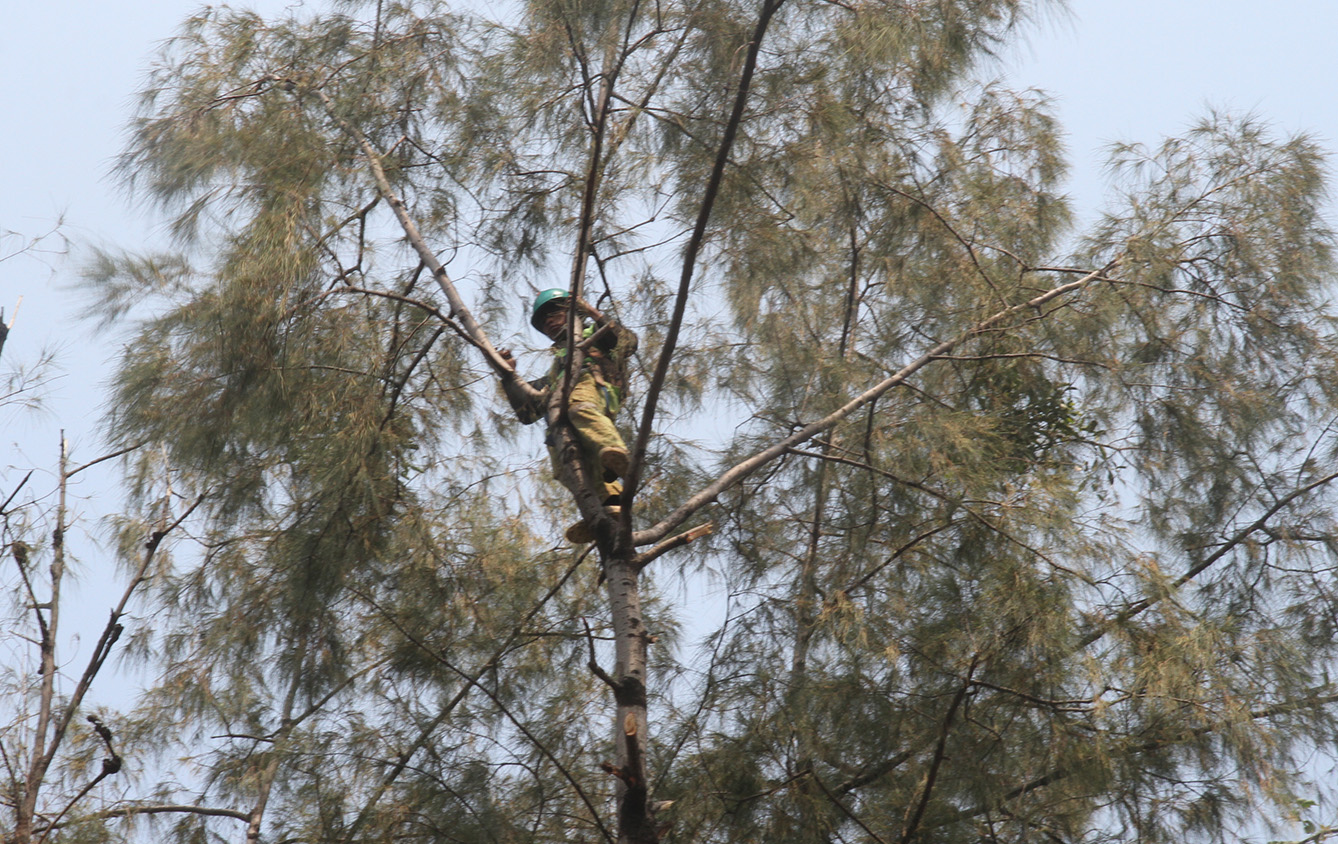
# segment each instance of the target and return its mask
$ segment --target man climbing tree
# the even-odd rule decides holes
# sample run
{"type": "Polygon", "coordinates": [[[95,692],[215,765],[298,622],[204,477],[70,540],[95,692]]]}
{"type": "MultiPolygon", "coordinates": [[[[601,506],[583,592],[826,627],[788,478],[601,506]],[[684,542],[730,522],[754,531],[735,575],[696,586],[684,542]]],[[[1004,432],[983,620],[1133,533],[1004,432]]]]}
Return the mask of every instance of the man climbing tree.
{"type": "Polygon", "coordinates": [[[1337,542],[1338,364],[1324,162],[1312,142],[1216,115],[1165,146],[1118,149],[1108,208],[1078,231],[1066,205],[1061,133],[1043,97],[1007,91],[974,75],[1036,4],[999,0],[876,2],[534,2],[485,8],[420,0],[307,9],[276,23],[217,5],[196,16],[152,73],[122,172],[174,216],[182,254],[107,259],[90,310],[138,317],[110,399],[112,444],[133,450],[136,495],[202,501],[187,527],[200,549],[152,572],[164,628],[141,639],[165,668],[142,724],[122,732],[161,754],[186,735],[205,797],[234,814],[178,830],[173,841],[204,840],[244,816],[249,840],[658,843],[672,822],[674,840],[707,844],[866,842],[1104,842],[1122,826],[1140,841],[1229,840],[1234,817],[1293,811],[1310,749],[1338,746],[1337,542]],[[573,575],[588,553],[552,548],[553,511],[512,472],[511,443],[490,422],[497,382],[521,412],[547,421],[558,474],[594,535],[604,591],[573,575]],[[608,290],[649,351],[621,492],[607,395],[633,341],[579,299],[589,284],[608,290]],[[521,285],[556,276],[570,282],[529,314],[556,344],[557,366],[533,386],[493,344],[521,285]],[[696,571],[727,587],[716,613],[697,600],[696,571]]]}
{"type": "MultiPolygon", "coordinates": [[[[502,389],[521,422],[527,425],[547,416],[551,428],[564,414],[576,431],[585,474],[610,517],[620,514],[621,478],[626,475],[629,463],[627,449],[613,421],[626,395],[627,363],[638,342],[635,334],[582,299],[576,300],[574,315],[568,291],[556,288],[540,292],[532,305],[531,324],[553,341],[553,360],[547,375],[530,383],[531,390],[522,390],[514,371],[501,376],[502,389]],[[580,343],[568,343],[569,325],[576,324],[575,313],[593,321],[582,326],[580,343]],[[578,373],[564,403],[562,393],[568,360],[575,360],[578,373]]],[[[573,543],[586,543],[595,539],[591,525],[585,519],[569,527],[564,536],[573,543]]],[[[551,435],[546,438],[555,476],[566,485],[572,474],[562,470],[560,453],[551,435]]],[[[514,363],[509,348],[498,352],[509,363],[514,363]]]]}

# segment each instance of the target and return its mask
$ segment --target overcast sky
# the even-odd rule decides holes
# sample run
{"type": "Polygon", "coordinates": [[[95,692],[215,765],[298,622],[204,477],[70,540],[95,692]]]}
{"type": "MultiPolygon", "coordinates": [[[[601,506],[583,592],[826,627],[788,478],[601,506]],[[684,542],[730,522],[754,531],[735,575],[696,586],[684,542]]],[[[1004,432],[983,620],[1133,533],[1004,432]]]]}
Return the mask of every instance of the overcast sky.
{"type": "MultiPolygon", "coordinates": [[[[152,52],[198,4],[184,0],[6,0],[0,34],[0,229],[32,236],[50,229],[60,217],[77,259],[20,257],[0,262],[0,306],[7,322],[18,316],[0,366],[34,361],[42,348],[55,348],[64,375],[52,384],[48,412],[35,416],[0,410],[0,490],[12,487],[16,468],[53,464],[59,429],[68,431],[78,461],[95,457],[101,383],[117,347],[114,339],[95,336],[73,317],[81,309],[70,284],[76,273],[78,248],[89,244],[133,247],[151,242],[158,223],[130,206],[106,175],[123,142],[123,130],[152,52]]],[[[1028,37],[997,69],[1014,86],[1048,90],[1068,131],[1073,173],[1072,192],[1082,209],[1099,204],[1103,147],[1116,140],[1155,141],[1183,130],[1210,107],[1256,114],[1286,132],[1309,130],[1338,150],[1338,113],[1332,92],[1338,76],[1338,51],[1330,44],[1338,25],[1338,4],[1331,0],[1074,0],[1067,13],[1054,13],[1028,30],[1028,37]]],[[[293,3],[280,0],[243,4],[272,15],[293,3]]],[[[94,498],[108,478],[86,480],[82,493],[94,498]]]]}

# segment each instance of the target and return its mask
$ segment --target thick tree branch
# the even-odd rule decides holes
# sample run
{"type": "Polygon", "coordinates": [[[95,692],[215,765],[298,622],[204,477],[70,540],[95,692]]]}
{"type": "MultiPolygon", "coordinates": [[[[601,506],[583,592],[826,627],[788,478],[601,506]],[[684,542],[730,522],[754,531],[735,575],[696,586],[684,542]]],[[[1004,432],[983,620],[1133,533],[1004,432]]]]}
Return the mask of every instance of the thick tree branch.
{"type": "Polygon", "coordinates": [[[1104,267],[1090,272],[1076,280],[1053,288],[1027,301],[1004,309],[977,323],[955,338],[942,342],[823,418],[776,442],[734,466],[687,500],[654,526],[633,535],[633,542],[638,546],[656,543],[697,511],[759,469],[840,422],[862,407],[878,399],[893,388],[902,384],[914,374],[968,340],[993,329],[1017,313],[1037,308],[1051,301],[1079,291],[1111,270],[1116,261],[1104,267]]]}
{"type": "MultiPolygon", "coordinates": [[[[640,482],[643,460],[656,416],[659,398],[666,380],[684,318],[695,272],[698,255],[704,244],[713,209],[742,119],[748,105],[751,85],[762,43],[770,22],[785,0],[763,0],[761,11],[747,50],[731,113],[725,127],[711,172],[706,185],[694,230],[685,248],[679,285],[671,318],[644,403],[642,418],[632,452],[630,469],[625,482],[625,496],[629,501],[634,497],[640,482]]],[[[683,520],[679,519],[654,536],[636,544],[649,544],[662,538],[683,520]]],[[[625,508],[622,517],[624,530],[630,529],[631,508],[625,508]]]]}
{"type": "MultiPolygon", "coordinates": [[[[389,204],[407,239],[446,297],[451,309],[451,315],[458,318],[465,332],[482,352],[486,361],[500,377],[514,377],[514,367],[499,354],[465,303],[440,261],[426,243],[403,201],[395,192],[381,163],[380,156],[365,134],[349,123],[338,113],[329,97],[320,88],[301,88],[303,93],[311,93],[321,101],[328,117],[358,144],[368,165],[379,191],[389,204]]],[[[528,385],[518,381],[520,388],[532,390],[528,385]]]]}

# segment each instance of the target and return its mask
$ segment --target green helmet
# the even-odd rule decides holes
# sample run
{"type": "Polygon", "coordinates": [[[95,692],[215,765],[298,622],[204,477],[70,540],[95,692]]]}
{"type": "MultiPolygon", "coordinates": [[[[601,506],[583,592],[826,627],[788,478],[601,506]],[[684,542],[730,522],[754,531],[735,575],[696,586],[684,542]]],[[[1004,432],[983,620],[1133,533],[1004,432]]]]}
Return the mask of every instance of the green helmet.
{"type": "Polygon", "coordinates": [[[570,297],[567,289],[561,288],[550,288],[538,293],[532,308],[531,323],[536,330],[542,330],[540,317],[550,304],[556,304],[564,306],[570,297]]]}

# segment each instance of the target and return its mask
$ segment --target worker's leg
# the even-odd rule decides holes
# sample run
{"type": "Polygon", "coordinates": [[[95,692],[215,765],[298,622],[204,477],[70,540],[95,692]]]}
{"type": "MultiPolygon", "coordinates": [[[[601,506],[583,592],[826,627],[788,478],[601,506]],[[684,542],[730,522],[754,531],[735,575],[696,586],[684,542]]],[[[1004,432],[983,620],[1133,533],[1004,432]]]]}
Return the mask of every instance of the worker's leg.
{"type": "MultiPolygon", "coordinates": [[[[605,504],[616,504],[623,488],[616,473],[608,470],[600,455],[613,447],[625,452],[621,437],[606,415],[598,414],[604,425],[591,426],[588,411],[590,403],[572,401],[570,416],[577,434],[576,440],[581,452],[582,466],[593,487],[605,504]]],[[[560,469],[558,452],[550,446],[548,450],[555,477],[565,484],[564,476],[560,469]]],[[[577,395],[574,389],[573,398],[577,395]]]]}
{"type": "MultiPolygon", "coordinates": [[[[568,415],[577,434],[577,442],[580,448],[583,468],[610,515],[617,516],[623,487],[617,476],[626,468],[626,450],[622,438],[605,410],[606,405],[593,378],[586,374],[573,388],[568,408],[568,415]]],[[[569,527],[565,535],[568,540],[577,543],[593,542],[594,535],[590,525],[582,521],[569,527]]],[[[550,447],[549,451],[555,476],[562,480],[557,451],[550,447]]]]}
{"type": "Polygon", "coordinates": [[[594,469],[591,478],[603,481],[606,498],[620,494],[622,488],[617,478],[626,471],[627,452],[623,439],[606,410],[606,404],[593,377],[586,375],[573,387],[567,411],[580,440],[587,467],[594,469]]]}
{"type": "MultiPolygon", "coordinates": [[[[620,511],[619,501],[622,490],[621,482],[616,479],[604,480],[608,477],[599,464],[597,451],[593,452],[583,444],[581,452],[583,468],[588,477],[595,480],[595,490],[601,493],[606,512],[611,516],[616,517],[620,511]]],[[[593,528],[586,522],[582,520],[566,528],[565,535],[568,541],[579,544],[587,543],[594,540],[593,528]]],[[[558,451],[550,446],[548,450],[555,477],[574,493],[576,491],[566,480],[564,475],[560,470],[558,451]]]]}
{"type": "MultiPolygon", "coordinates": [[[[622,491],[622,484],[616,477],[610,478],[599,462],[599,451],[589,449],[582,441],[582,464],[586,474],[594,483],[595,490],[606,504],[615,504],[622,491]]],[[[570,490],[576,492],[566,482],[560,468],[557,450],[549,447],[549,454],[554,476],[570,490]]]]}

